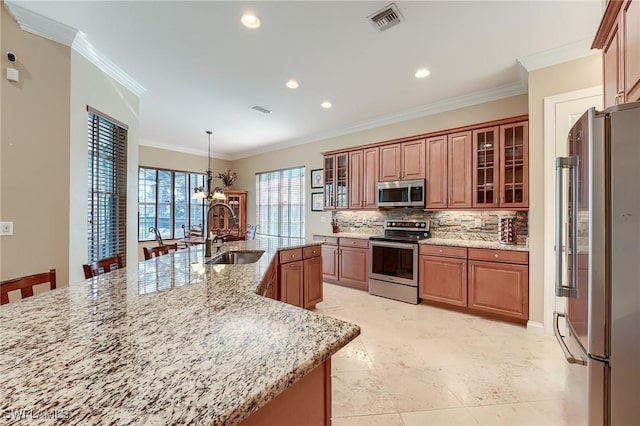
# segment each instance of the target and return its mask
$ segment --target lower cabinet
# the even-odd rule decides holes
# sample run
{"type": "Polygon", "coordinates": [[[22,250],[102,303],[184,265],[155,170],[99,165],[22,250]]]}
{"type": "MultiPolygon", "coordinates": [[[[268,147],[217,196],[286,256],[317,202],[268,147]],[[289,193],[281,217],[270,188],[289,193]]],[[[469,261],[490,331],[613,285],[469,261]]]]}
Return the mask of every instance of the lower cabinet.
{"type": "Polygon", "coordinates": [[[314,236],[314,240],[324,242],[322,247],[323,267],[323,278],[325,281],[345,285],[354,288],[368,290],[369,254],[369,244],[367,239],[342,238],[319,236],[314,236]]]}
{"type": "Polygon", "coordinates": [[[427,246],[422,245],[420,249],[419,266],[419,297],[424,300],[428,300],[466,307],[467,303],[467,249],[462,247],[449,247],[427,246]]]}
{"type": "Polygon", "coordinates": [[[279,256],[279,300],[296,306],[307,308],[312,308],[323,299],[322,282],[322,275],[323,265],[320,246],[316,245],[303,248],[284,250],[280,251],[279,256]]]}
{"type": "Polygon", "coordinates": [[[424,301],[432,301],[462,307],[496,316],[521,320],[528,320],[528,252],[504,250],[478,249],[458,247],[420,245],[419,296],[424,301]]]}
{"type": "Polygon", "coordinates": [[[469,249],[468,300],[468,307],[476,310],[523,320],[528,320],[529,315],[528,302],[529,287],[528,282],[528,253],[492,250],[469,249]]]}

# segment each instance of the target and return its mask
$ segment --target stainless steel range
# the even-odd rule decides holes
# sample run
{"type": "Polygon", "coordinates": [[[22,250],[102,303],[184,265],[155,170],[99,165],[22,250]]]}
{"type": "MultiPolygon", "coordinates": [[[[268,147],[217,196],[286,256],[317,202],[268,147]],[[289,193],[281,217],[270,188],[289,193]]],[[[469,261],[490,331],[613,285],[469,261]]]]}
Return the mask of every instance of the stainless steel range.
{"type": "Polygon", "coordinates": [[[429,237],[430,221],[402,220],[386,220],[384,224],[384,236],[371,237],[369,245],[370,253],[369,292],[371,294],[414,304],[418,304],[418,241],[429,237]]]}

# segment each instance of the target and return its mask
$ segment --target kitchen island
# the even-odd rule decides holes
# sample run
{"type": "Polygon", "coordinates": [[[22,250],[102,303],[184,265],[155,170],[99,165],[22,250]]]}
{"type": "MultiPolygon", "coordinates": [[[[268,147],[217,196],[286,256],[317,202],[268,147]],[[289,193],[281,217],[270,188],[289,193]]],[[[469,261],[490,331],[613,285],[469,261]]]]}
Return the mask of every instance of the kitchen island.
{"type": "Polygon", "coordinates": [[[256,295],[265,274],[281,249],[308,246],[303,239],[260,238],[253,241],[230,243],[221,250],[265,250],[257,263],[241,265],[205,265],[203,246],[196,246],[61,288],[19,303],[3,305],[0,311],[0,390],[4,418],[11,422],[25,416],[54,416],[73,424],[238,424],[253,414],[321,367],[326,368],[331,356],[360,333],[358,326],[256,295]]]}

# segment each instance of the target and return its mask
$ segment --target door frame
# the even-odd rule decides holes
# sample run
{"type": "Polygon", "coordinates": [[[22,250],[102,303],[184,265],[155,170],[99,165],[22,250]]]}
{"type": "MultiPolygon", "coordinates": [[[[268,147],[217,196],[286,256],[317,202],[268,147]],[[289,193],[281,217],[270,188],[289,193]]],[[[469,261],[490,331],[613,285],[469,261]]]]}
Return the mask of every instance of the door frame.
{"type": "Polygon", "coordinates": [[[543,327],[546,334],[553,334],[553,314],[555,302],[555,252],[554,248],[555,242],[555,150],[556,146],[555,135],[556,130],[555,113],[557,104],[589,97],[600,95],[602,100],[603,90],[602,86],[597,86],[546,97],[544,99],[544,191],[544,291],[543,327]]]}

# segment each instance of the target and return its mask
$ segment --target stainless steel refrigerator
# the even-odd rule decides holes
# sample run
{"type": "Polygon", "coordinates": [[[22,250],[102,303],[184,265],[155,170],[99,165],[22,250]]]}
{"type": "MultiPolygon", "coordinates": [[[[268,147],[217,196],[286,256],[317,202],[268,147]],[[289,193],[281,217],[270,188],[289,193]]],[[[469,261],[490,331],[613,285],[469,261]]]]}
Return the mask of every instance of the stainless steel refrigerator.
{"type": "Polygon", "coordinates": [[[556,299],[556,311],[554,315],[554,332],[570,366],[565,410],[571,425],[640,425],[640,102],[615,106],[604,111],[588,110],[571,129],[568,138],[569,156],[556,158],[556,296],[567,299],[556,299]]]}

